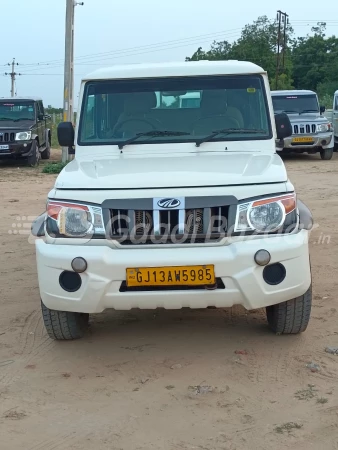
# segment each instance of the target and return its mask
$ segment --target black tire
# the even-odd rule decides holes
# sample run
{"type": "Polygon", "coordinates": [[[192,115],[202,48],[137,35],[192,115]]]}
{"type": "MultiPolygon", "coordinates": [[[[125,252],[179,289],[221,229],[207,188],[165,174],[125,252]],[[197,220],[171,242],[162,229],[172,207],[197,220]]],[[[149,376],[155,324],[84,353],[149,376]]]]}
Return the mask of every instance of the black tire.
{"type": "Polygon", "coordinates": [[[277,334],[298,334],[305,331],[309,322],[311,313],[312,297],[312,289],[311,285],[307,292],[303,295],[297,298],[278,304],[270,306],[266,308],[267,320],[272,330],[277,334]]]}
{"type": "Polygon", "coordinates": [[[328,149],[322,150],[320,151],[321,159],[324,160],[331,160],[333,155],[333,148],[328,149]]]}
{"type": "Polygon", "coordinates": [[[39,147],[37,142],[35,139],[32,143],[31,151],[31,155],[29,156],[27,161],[29,166],[32,167],[36,167],[39,165],[40,157],[39,147]]]}
{"type": "Polygon", "coordinates": [[[46,143],[46,149],[42,152],[41,153],[41,159],[46,160],[50,159],[51,153],[51,139],[49,135],[47,142],[46,143]]]}
{"type": "Polygon", "coordinates": [[[89,318],[89,314],[60,311],[52,310],[48,308],[41,302],[42,315],[45,327],[50,338],[56,340],[75,340],[83,337],[88,327],[89,318]]]}

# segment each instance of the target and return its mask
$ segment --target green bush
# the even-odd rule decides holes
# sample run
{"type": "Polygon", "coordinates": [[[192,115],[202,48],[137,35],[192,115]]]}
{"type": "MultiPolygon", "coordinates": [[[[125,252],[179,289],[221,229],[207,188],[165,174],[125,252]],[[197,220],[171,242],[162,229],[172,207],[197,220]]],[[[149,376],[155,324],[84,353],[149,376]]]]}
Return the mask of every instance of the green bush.
{"type": "Polygon", "coordinates": [[[65,162],[52,162],[45,165],[42,171],[43,173],[52,174],[57,174],[61,172],[63,168],[67,165],[69,161],[65,162]]]}

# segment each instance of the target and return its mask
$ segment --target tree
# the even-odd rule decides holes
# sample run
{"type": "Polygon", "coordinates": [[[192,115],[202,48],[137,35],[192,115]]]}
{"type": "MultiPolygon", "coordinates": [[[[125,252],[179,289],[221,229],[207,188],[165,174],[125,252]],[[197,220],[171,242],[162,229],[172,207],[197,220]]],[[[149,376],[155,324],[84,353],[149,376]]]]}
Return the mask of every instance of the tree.
{"type": "MultiPolygon", "coordinates": [[[[321,99],[325,99],[324,103],[328,105],[332,99],[334,91],[338,89],[338,37],[334,36],[326,37],[326,23],[320,22],[311,29],[311,34],[295,39],[291,26],[287,26],[287,48],[281,48],[281,60],[285,61],[284,66],[280,68],[279,72],[277,89],[309,89],[318,92],[321,99]]],[[[215,60],[223,60],[234,59],[250,61],[259,65],[267,71],[272,87],[275,88],[275,79],[277,56],[278,24],[274,21],[269,20],[266,16],[262,16],[252,23],[245,26],[242,31],[239,39],[232,43],[227,41],[213,42],[208,50],[204,50],[200,46],[191,57],[186,57],[187,62],[202,59],[215,60]]]]}
{"type": "Polygon", "coordinates": [[[292,54],[293,64],[293,75],[295,87],[299,89],[308,89],[316,91],[318,86],[334,82],[338,85],[338,38],[333,36],[327,39],[325,33],[326,27],[326,23],[318,23],[318,26],[312,28],[313,35],[309,35],[299,38],[294,42],[294,46],[292,54]]]}
{"type": "MultiPolygon", "coordinates": [[[[270,20],[265,16],[261,16],[252,24],[246,25],[242,31],[240,38],[232,44],[227,41],[213,42],[209,50],[205,52],[200,46],[197,50],[191,57],[185,58],[189,61],[204,59],[213,60],[223,60],[234,59],[250,61],[264,68],[268,73],[271,83],[275,78],[277,51],[277,42],[278,28],[276,22],[270,20]]],[[[291,48],[282,49],[285,53],[285,67],[280,70],[278,88],[292,88],[292,73],[291,48]]],[[[292,37],[293,31],[291,27],[287,27],[287,39],[292,42],[292,37]]]]}
{"type": "Polygon", "coordinates": [[[219,60],[230,59],[231,54],[232,46],[228,41],[224,41],[218,42],[214,41],[211,45],[211,49],[206,52],[202,50],[202,47],[199,47],[195,53],[190,57],[186,57],[186,61],[209,60],[219,60]]]}
{"type": "MultiPolygon", "coordinates": [[[[236,59],[250,61],[264,68],[268,73],[271,85],[274,85],[276,68],[277,54],[278,27],[275,21],[271,21],[265,16],[258,18],[253,24],[245,26],[239,39],[233,45],[232,51],[236,59]]],[[[278,88],[291,88],[292,84],[291,73],[292,75],[291,53],[288,48],[281,47],[281,62],[283,52],[285,52],[285,67],[282,69],[282,61],[280,65],[279,77],[280,79],[278,88]]],[[[293,32],[290,26],[287,30],[287,40],[290,40],[293,32]]]]}

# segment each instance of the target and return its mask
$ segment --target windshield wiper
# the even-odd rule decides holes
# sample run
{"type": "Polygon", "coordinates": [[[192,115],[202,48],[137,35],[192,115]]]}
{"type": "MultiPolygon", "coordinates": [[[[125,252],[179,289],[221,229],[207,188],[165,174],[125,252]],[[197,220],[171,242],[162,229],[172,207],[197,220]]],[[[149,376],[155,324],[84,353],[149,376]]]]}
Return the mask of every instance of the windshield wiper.
{"type": "Polygon", "coordinates": [[[152,131],[141,133],[139,133],[134,136],[119,143],[118,144],[119,149],[122,150],[124,146],[131,144],[139,138],[144,136],[153,138],[154,137],[176,136],[178,136],[190,135],[191,134],[187,132],[177,131],[164,131],[154,130],[152,131]]]}
{"type": "Polygon", "coordinates": [[[31,121],[35,119],[29,118],[18,118],[14,120],[14,122],[23,121],[23,120],[27,120],[31,121]]]}
{"type": "Polygon", "coordinates": [[[230,128],[228,129],[218,130],[214,131],[209,135],[196,141],[196,147],[199,147],[202,143],[207,142],[214,138],[215,137],[220,134],[226,135],[239,133],[244,134],[265,134],[267,130],[256,129],[252,129],[230,128]]]}
{"type": "Polygon", "coordinates": [[[2,117],[1,119],[0,117],[0,121],[13,121],[13,119],[11,118],[2,117]]]}
{"type": "Polygon", "coordinates": [[[311,112],[319,113],[319,111],[315,109],[306,109],[301,111],[300,110],[299,115],[300,115],[304,113],[311,112]]]}

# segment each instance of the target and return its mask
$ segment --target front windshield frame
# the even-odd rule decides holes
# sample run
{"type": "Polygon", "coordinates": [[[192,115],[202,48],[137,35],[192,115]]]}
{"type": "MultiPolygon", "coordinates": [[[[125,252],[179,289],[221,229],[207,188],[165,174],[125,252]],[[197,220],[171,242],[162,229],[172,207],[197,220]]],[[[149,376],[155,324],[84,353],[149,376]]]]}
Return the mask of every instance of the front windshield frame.
{"type": "Polygon", "coordinates": [[[272,100],[275,113],[276,112],[282,112],[286,111],[288,113],[292,114],[291,110],[294,111],[294,114],[299,114],[305,111],[311,112],[307,110],[313,110],[313,113],[317,112],[318,113],[320,112],[318,99],[316,94],[294,94],[282,95],[276,94],[272,96],[272,100]],[[309,108],[297,107],[297,101],[299,101],[298,104],[301,105],[303,100],[307,101],[312,100],[316,108],[312,108],[309,102],[309,108]],[[284,100],[286,106],[288,102],[290,106],[288,106],[285,108],[276,108],[274,101],[277,100],[284,100]]]}
{"type": "Polygon", "coordinates": [[[12,117],[10,117],[6,116],[6,113],[2,114],[1,111],[1,106],[22,107],[29,108],[30,106],[33,110],[33,118],[29,118],[25,117],[26,120],[34,122],[35,121],[36,113],[36,106],[34,101],[33,100],[29,100],[5,99],[0,99],[0,120],[3,118],[7,118],[9,122],[14,122],[18,120],[20,120],[20,115],[22,115],[22,111],[18,110],[19,111],[10,111],[8,115],[12,117]],[[17,115],[14,114],[17,113],[17,115]]]}
{"type": "MultiPolygon", "coordinates": [[[[267,96],[265,80],[263,76],[259,74],[251,74],[249,75],[218,75],[171,77],[141,78],[125,79],[115,79],[91,80],[84,83],[79,122],[77,133],[77,145],[82,146],[116,146],[123,142],[124,139],[109,139],[85,140],[81,138],[84,124],[85,111],[88,97],[94,94],[89,94],[91,87],[109,85],[114,93],[129,92],[140,92],[157,91],[154,87],[158,83],[168,82],[173,84],[178,91],[183,82],[192,82],[192,86],[189,87],[189,91],[195,91],[200,89],[198,82],[205,82],[214,85],[222,84],[222,80],[233,78],[240,80],[251,80],[259,83],[262,107],[264,105],[264,118],[266,125],[265,134],[259,135],[254,133],[251,135],[246,134],[240,135],[231,133],[227,134],[219,134],[208,142],[237,141],[252,141],[269,140],[273,139],[273,129],[271,121],[270,107],[267,96]],[[130,90],[126,91],[119,90],[119,86],[125,86],[130,85],[130,90]],[[143,89],[136,89],[139,84],[143,84],[143,89]]],[[[141,137],[132,143],[132,145],[149,144],[188,143],[195,142],[201,138],[201,135],[195,135],[191,134],[191,136],[167,136],[165,138],[153,138],[141,137]]],[[[175,131],[169,129],[165,131],[175,131]]]]}

